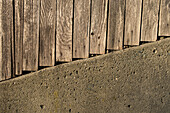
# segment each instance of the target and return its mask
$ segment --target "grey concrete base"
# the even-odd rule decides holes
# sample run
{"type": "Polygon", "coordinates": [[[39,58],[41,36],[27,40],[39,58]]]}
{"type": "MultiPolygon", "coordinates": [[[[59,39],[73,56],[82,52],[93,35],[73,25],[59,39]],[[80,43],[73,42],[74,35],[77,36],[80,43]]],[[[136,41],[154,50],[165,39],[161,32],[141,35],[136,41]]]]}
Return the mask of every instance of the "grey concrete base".
{"type": "Polygon", "coordinates": [[[6,81],[0,83],[0,113],[170,113],[170,39],[166,39],[161,41],[148,44],[138,47],[128,49],[84,60],[74,62],[57,66],[42,70],[38,72],[29,74],[18,78],[6,81]]]}

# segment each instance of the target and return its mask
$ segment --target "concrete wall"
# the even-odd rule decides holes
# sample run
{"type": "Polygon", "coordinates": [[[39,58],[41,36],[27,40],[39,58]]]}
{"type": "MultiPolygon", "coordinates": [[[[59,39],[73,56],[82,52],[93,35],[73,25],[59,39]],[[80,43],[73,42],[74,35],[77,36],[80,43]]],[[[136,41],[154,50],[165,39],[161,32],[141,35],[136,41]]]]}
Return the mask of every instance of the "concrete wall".
{"type": "Polygon", "coordinates": [[[50,68],[42,70],[38,72],[29,74],[18,78],[2,82],[0,82],[0,113],[70,113],[169,113],[170,109],[170,43],[170,39],[166,39],[161,41],[148,44],[138,47],[128,49],[88,59],[65,64],[50,68]]]}

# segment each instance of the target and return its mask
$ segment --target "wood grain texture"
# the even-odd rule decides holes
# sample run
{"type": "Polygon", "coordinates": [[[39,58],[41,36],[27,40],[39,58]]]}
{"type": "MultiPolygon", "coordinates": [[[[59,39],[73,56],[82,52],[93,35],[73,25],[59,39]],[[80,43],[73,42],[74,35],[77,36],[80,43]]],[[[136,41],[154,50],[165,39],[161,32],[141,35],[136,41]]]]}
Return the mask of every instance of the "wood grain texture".
{"type": "Polygon", "coordinates": [[[160,10],[160,14],[159,29],[159,36],[170,36],[170,0],[161,0],[160,10]]]}
{"type": "Polygon", "coordinates": [[[11,44],[12,46],[13,34],[13,9],[12,0],[0,0],[0,81],[3,80],[11,78],[12,74],[12,61],[11,63],[12,59],[11,59],[12,54],[10,53],[12,53],[11,49],[12,51],[11,44]]]}
{"type": "Polygon", "coordinates": [[[74,11],[74,26],[73,43],[73,58],[88,58],[89,56],[89,40],[90,24],[90,3],[91,5],[90,1],[92,0],[75,0],[74,11]]]}
{"type": "Polygon", "coordinates": [[[72,34],[73,30],[72,29],[73,23],[72,18],[73,20],[73,0],[57,0],[57,21],[56,34],[57,32],[56,39],[56,61],[65,62],[72,61],[72,34]]]}
{"type": "Polygon", "coordinates": [[[108,34],[107,45],[107,49],[114,50],[119,50],[123,48],[123,36],[124,28],[124,24],[125,18],[124,20],[125,6],[125,0],[110,0],[109,3],[109,9],[108,26],[108,34]]]}
{"type": "Polygon", "coordinates": [[[40,48],[39,65],[42,66],[54,66],[55,64],[55,24],[56,18],[55,20],[56,16],[56,0],[41,0],[41,4],[40,19],[40,48]]]}
{"type": "Polygon", "coordinates": [[[20,75],[22,74],[23,64],[23,60],[22,56],[23,52],[23,29],[24,17],[23,12],[24,14],[24,7],[23,9],[24,5],[24,0],[15,0],[15,73],[16,75],[20,75]]]}
{"type": "Polygon", "coordinates": [[[108,4],[108,0],[92,0],[92,4],[91,19],[91,27],[90,44],[90,54],[105,54],[106,44],[106,38],[107,22],[107,12],[108,4]]]}
{"type": "Polygon", "coordinates": [[[139,45],[140,38],[140,34],[141,18],[141,12],[142,4],[142,0],[126,0],[126,13],[125,26],[124,45],[139,45]]]}
{"type": "Polygon", "coordinates": [[[38,59],[39,37],[39,16],[40,4],[40,0],[24,0],[24,28],[23,45],[23,70],[26,71],[34,71],[38,70],[38,59]]]}
{"type": "Polygon", "coordinates": [[[159,5],[159,1],[161,0],[143,0],[143,7],[142,22],[141,37],[141,41],[156,41],[157,39],[158,25],[158,21],[159,5]]]}
{"type": "MultiPolygon", "coordinates": [[[[0,13],[0,62],[3,62],[3,60],[2,56],[3,58],[2,53],[3,55],[2,51],[3,47],[2,48],[3,41],[2,43],[3,39],[2,27],[2,23],[1,22],[2,22],[1,18],[1,14],[0,13]]],[[[3,63],[1,63],[0,66],[0,81],[5,80],[5,76],[6,77],[3,73],[2,66],[3,68],[3,63]]],[[[2,4],[0,0],[0,12],[2,9],[2,4]]]]}

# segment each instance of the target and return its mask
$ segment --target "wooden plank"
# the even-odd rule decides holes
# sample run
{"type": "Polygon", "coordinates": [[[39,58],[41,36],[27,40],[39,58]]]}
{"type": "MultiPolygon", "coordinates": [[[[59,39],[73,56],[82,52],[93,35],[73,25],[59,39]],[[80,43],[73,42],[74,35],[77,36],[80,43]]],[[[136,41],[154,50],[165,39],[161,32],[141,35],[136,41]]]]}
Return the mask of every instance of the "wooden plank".
{"type": "Polygon", "coordinates": [[[158,21],[159,5],[159,0],[143,0],[143,7],[142,22],[141,37],[141,41],[156,41],[157,39],[158,25],[158,21]]]}
{"type": "Polygon", "coordinates": [[[89,56],[89,40],[90,24],[90,3],[91,5],[90,1],[92,0],[75,0],[74,11],[74,26],[73,43],[73,58],[88,58],[89,56]]]}
{"type": "Polygon", "coordinates": [[[24,28],[23,45],[23,70],[26,71],[34,71],[38,70],[38,58],[39,36],[39,16],[40,4],[40,0],[31,0],[33,1],[28,0],[24,0],[24,28]]]}
{"type": "Polygon", "coordinates": [[[126,0],[126,13],[125,26],[124,45],[139,45],[140,38],[140,34],[141,18],[141,14],[142,0],[126,0]]]}
{"type": "Polygon", "coordinates": [[[55,22],[56,6],[56,0],[41,0],[41,4],[40,19],[40,48],[39,65],[42,66],[51,66],[55,65],[55,22]]]}
{"type": "Polygon", "coordinates": [[[108,25],[108,36],[107,45],[107,49],[114,50],[119,50],[123,48],[123,36],[124,28],[124,24],[125,18],[124,20],[125,4],[125,0],[110,0],[109,3],[109,10],[108,25]]]}
{"type": "Polygon", "coordinates": [[[23,5],[24,1],[22,0],[15,0],[15,74],[17,75],[21,75],[22,73],[23,65],[23,61],[22,63],[23,59],[22,57],[23,51],[22,51],[23,49],[23,45],[22,47],[23,43],[23,20],[24,14],[23,16],[24,10],[23,5]]]}
{"type": "MultiPolygon", "coordinates": [[[[2,66],[3,68],[3,63],[2,65],[3,60],[2,55],[3,54],[2,51],[3,46],[2,48],[3,41],[2,43],[3,39],[2,27],[2,23],[1,22],[2,22],[1,18],[2,18],[0,13],[0,62],[1,62],[0,65],[0,81],[5,80],[5,76],[6,77],[3,73],[2,66]]],[[[2,1],[0,1],[0,11],[2,11],[2,1]]]]}
{"type": "Polygon", "coordinates": [[[90,44],[90,54],[105,54],[106,44],[106,38],[107,22],[107,12],[108,4],[108,0],[92,0],[92,4],[91,21],[91,27],[90,44]]]}
{"type": "Polygon", "coordinates": [[[13,9],[12,0],[0,0],[0,81],[3,80],[11,78],[12,74],[12,61],[11,63],[12,59],[11,59],[12,54],[10,53],[12,53],[11,49],[12,51],[11,44],[12,46],[13,34],[13,9]]]}
{"type": "Polygon", "coordinates": [[[57,35],[56,36],[56,61],[65,62],[72,61],[72,34],[73,30],[72,29],[73,23],[72,18],[73,20],[73,0],[57,0],[57,26],[56,31],[57,35]]]}
{"type": "Polygon", "coordinates": [[[170,0],[161,0],[160,10],[160,14],[159,29],[159,36],[170,36],[170,0]]]}

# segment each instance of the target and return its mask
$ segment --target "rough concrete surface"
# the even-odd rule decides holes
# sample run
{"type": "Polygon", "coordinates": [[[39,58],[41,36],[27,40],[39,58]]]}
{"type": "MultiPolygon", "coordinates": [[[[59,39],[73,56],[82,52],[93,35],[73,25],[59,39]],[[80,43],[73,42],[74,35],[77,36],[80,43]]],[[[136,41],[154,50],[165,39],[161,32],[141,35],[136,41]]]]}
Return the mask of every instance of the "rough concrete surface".
{"type": "Polygon", "coordinates": [[[127,49],[121,51],[115,52],[84,60],[76,61],[71,63],[65,64],[60,65],[46,69],[17,78],[11,80],[0,82],[0,113],[170,113],[170,43],[170,39],[164,39],[164,40],[156,42],[150,44],[146,44],[141,46],[127,49]]]}

